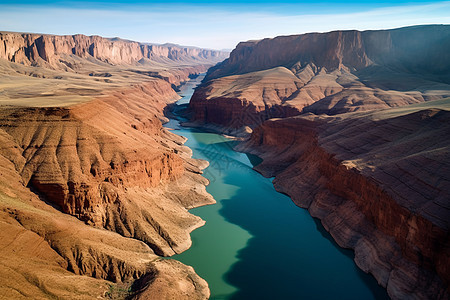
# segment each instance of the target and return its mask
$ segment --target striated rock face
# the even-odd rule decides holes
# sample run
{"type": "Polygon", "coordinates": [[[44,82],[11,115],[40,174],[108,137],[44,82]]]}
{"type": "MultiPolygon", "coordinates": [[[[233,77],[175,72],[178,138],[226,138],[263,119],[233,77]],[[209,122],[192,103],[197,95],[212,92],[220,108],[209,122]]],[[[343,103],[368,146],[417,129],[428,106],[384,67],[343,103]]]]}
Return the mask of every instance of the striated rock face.
{"type": "Polygon", "coordinates": [[[393,299],[417,298],[422,299],[447,299],[449,294],[450,245],[448,236],[450,224],[449,152],[450,146],[443,137],[450,133],[450,109],[448,99],[402,109],[393,109],[369,113],[343,114],[338,117],[319,117],[310,115],[267,121],[255,129],[249,141],[240,146],[240,150],[249,151],[259,155],[265,160],[255,168],[266,176],[275,176],[274,185],[278,191],[288,194],[297,205],[308,209],[312,216],[319,218],[340,246],[355,249],[355,261],[362,270],[372,273],[393,299]]]}
{"type": "Polygon", "coordinates": [[[190,107],[194,114],[193,120],[200,122],[211,122],[232,127],[247,125],[252,127],[271,117],[283,117],[304,112],[333,115],[347,112],[389,108],[444,98],[450,96],[450,57],[447,50],[450,45],[450,26],[445,25],[418,26],[389,30],[365,31],[337,31],[326,33],[313,33],[280,37],[240,43],[233,51],[228,59],[209,70],[203,85],[195,91],[190,107]],[[234,111],[245,111],[245,117],[239,116],[240,121],[236,122],[234,111]],[[223,108],[220,114],[215,110],[219,104],[223,108]]]}
{"type": "Polygon", "coordinates": [[[231,76],[222,78],[215,80],[213,84],[197,89],[190,101],[190,107],[195,113],[195,118],[203,121],[207,123],[211,123],[238,128],[247,125],[258,124],[270,118],[296,115],[300,112],[296,107],[283,105],[288,99],[295,96],[294,94],[297,90],[297,86],[301,85],[301,81],[285,68],[281,67],[271,70],[256,72],[240,76],[231,76]]]}
{"type": "Polygon", "coordinates": [[[112,65],[125,64],[133,64],[140,61],[143,62],[147,59],[162,62],[166,59],[172,61],[206,63],[216,63],[226,58],[228,54],[226,52],[174,45],[156,45],[146,44],[118,39],[109,39],[98,36],[86,36],[81,34],[70,36],[63,36],[36,34],[2,32],[0,35],[0,58],[13,62],[28,65],[43,65],[55,68],[71,67],[68,63],[64,61],[64,56],[72,55],[83,58],[94,58],[98,60],[112,65]]]}
{"type": "Polygon", "coordinates": [[[207,180],[200,175],[208,163],[191,158],[192,151],[183,145],[185,138],[173,134],[162,127],[164,107],[180,98],[175,91],[177,86],[204,71],[218,59],[213,51],[172,46],[154,46],[97,37],[35,35],[6,33],[1,35],[0,74],[0,184],[0,224],[2,235],[0,245],[0,279],[0,294],[7,298],[22,299],[49,299],[148,298],[205,299],[209,297],[208,284],[189,267],[178,262],[161,258],[179,253],[191,247],[190,232],[204,224],[203,220],[189,213],[187,209],[215,202],[206,191],[207,180]]]}

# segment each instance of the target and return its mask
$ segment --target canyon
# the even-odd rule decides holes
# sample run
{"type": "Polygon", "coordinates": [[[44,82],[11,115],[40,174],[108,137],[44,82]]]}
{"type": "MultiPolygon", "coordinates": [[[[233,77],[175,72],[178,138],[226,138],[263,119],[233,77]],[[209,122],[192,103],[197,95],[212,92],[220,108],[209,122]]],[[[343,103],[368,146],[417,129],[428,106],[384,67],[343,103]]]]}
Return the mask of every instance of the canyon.
{"type": "Polygon", "coordinates": [[[203,220],[189,213],[187,209],[216,202],[205,190],[207,180],[200,175],[208,162],[191,158],[193,152],[183,145],[186,140],[161,127],[167,120],[163,113],[166,106],[179,99],[177,87],[226,57],[225,52],[170,45],[151,45],[128,41],[81,35],[63,36],[2,32],[0,36],[0,153],[1,257],[2,297],[21,299],[65,298],[70,299],[118,298],[155,299],[167,298],[186,299],[205,299],[209,297],[208,284],[189,267],[177,261],[161,258],[185,251],[191,244],[189,233],[204,224],[203,220]]]}
{"type": "MultiPolygon", "coordinates": [[[[362,271],[372,274],[392,299],[449,299],[450,143],[444,138],[450,134],[450,25],[428,25],[376,31],[338,31],[278,37],[239,43],[231,53],[169,44],[158,45],[96,36],[72,35],[63,36],[7,32],[0,32],[0,253],[1,297],[19,299],[95,299],[208,299],[211,295],[208,284],[193,268],[169,257],[180,254],[181,259],[192,244],[190,233],[206,222],[187,210],[215,203],[215,199],[205,190],[210,180],[218,179],[213,185],[224,200],[238,193],[250,199],[252,192],[243,188],[247,181],[263,190],[268,182],[319,221],[340,247],[354,250],[354,262],[362,271]],[[162,125],[169,121],[167,114],[180,97],[177,92],[181,85],[207,71],[206,77],[196,89],[189,104],[177,107],[179,116],[192,118],[185,124],[238,137],[233,143],[217,135],[178,128],[175,132],[186,133],[192,146],[201,145],[199,160],[185,144],[187,140],[162,125]],[[204,170],[220,156],[226,156],[225,166],[232,161],[240,185],[234,184],[220,163],[211,167],[204,178],[204,170]],[[259,156],[263,160],[253,168],[274,181],[246,174],[253,165],[251,158],[227,148],[231,143],[237,151],[259,156]]],[[[269,197],[282,201],[284,195],[265,191],[264,203],[239,201],[219,203],[216,216],[238,226],[234,247],[237,252],[228,258],[237,270],[216,280],[228,294],[249,299],[266,279],[268,285],[275,283],[265,273],[253,274],[255,279],[235,273],[245,264],[242,257],[251,253],[237,249],[237,244],[260,245],[267,243],[265,231],[277,235],[270,222],[258,228],[255,221],[263,222],[275,209],[286,214],[297,207],[269,205],[269,197]],[[242,212],[264,211],[262,218],[242,212]]],[[[315,221],[305,219],[289,223],[311,229],[315,221]]],[[[281,264],[274,260],[265,266],[276,275],[281,264]]],[[[385,295],[363,285],[361,295],[385,295]]],[[[297,286],[290,284],[285,294],[272,290],[273,297],[290,294],[297,286]]],[[[288,232],[278,236],[300,247],[301,241],[290,241],[288,232]]],[[[261,250],[261,259],[276,255],[276,250],[268,254],[261,250]]],[[[324,253],[334,253],[335,248],[325,246],[324,253]]],[[[365,281],[357,272],[350,273],[360,281],[365,281]]],[[[284,263],[289,266],[293,260],[286,256],[284,263]]],[[[313,288],[304,295],[316,295],[313,288]]],[[[261,297],[268,296],[270,292],[262,290],[261,297]]],[[[293,226],[292,233],[303,232],[293,226]]]]}
{"type": "Polygon", "coordinates": [[[249,139],[237,146],[236,150],[259,155],[264,161],[254,168],[266,177],[275,177],[273,184],[277,190],[290,196],[297,205],[307,209],[312,216],[317,218],[340,246],[355,250],[355,263],[364,271],[372,274],[393,299],[447,299],[449,295],[450,246],[448,237],[450,213],[449,198],[449,152],[450,146],[444,137],[448,135],[450,92],[450,58],[447,51],[450,40],[450,25],[429,25],[377,31],[340,31],[279,37],[241,43],[230,53],[230,58],[210,69],[203,83],[195,92],[189,105],[191,120],[188,124],[215,129],[222,133],[236,135],[245,132],[249,139]]]}

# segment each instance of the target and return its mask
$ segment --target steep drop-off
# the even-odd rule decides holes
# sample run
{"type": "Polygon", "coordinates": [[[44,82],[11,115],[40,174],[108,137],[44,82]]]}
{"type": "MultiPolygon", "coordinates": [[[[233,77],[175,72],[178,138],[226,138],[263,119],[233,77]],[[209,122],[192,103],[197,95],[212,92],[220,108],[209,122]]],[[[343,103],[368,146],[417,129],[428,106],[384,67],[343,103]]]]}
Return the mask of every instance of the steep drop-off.
{"type": "Polygon", "coordinates": [[[0,195],[2,238],[0,254],[4,258],[0,267],[2,296],[10,298],[50,298],[80,299],[137,297],[144,299],[174,298],[179,299],[205,299],[210,295],[207,283],[194,273],[192,268],[175,261],[159,258],[182,252],[191,246],[189,233],[205,222],[186,210],[215,202],[205,189],[207,181],[200,175],[207,162],[191,159],[191,150],[184,146],[184,138],[174,135],[162,127],[164,107],[180,98],[173,88],[214,64],[223,53],[175,46],[151,46],[125,41],[83,36],[55,36],[6,33],[1,35],[0,73],[2,77],[0,100],[0,195]]]}
{"type": "Polygon", "coordinates": [[[365,31],[339,31],[286,36],[240,43],[230,54],[230,58],[210,69],[202,86],[197,89],[190,104],[194,121],[201,123],[214,123],[234,128],[245,126],[254,126],[271,117],[286,117],[306,112],[331,114],[389,108],[444,98],[450,96],[450,57],[447,49],[450,47],[450,25],[432,25],[411,27],[389,30],[365,31]]]}
{"type": "Polygon", "coordinates": [[[278,191],[288,194],[297,205],[308,209],[312,216],[319,218],[340,246],[355,249],[355,261],[362,270],[372,273],[393,299],[417,298],[422,299],[448,299],[450,257],[449,228],[450,213],[449,142],[441,137],[449,135],[449,99],[403,108],[384,110],[376,112],[343,114],[336,117],[321,117],[309,115],[267,121],[255,129],[249,141],[241,145],[238,149],[260,155],[265,160],[255,168],[266,176],[275,176],[274,185],[278,191]]]}

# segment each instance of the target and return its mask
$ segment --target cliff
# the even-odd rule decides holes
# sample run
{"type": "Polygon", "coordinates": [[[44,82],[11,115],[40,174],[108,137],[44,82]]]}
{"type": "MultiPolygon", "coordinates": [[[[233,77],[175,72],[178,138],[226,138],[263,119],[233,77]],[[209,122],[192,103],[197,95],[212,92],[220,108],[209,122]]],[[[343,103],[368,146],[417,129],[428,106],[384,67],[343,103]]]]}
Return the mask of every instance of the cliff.
{"type": "Polygon", "coordinates": [[[208,50],[178,48],[174,46],[154,46],[97,37],[73,36],[44,36],[8,33],[1,35],[9,57],[0,59],[1,91],[0,104],[0,223],[2,234],[0,256],[4,258],[0,266],[2,295],[9,298],[36,299],[57,298],[72,299],[123,298],[150,298],[205,299],[209,297],[208,285],[193,269],[178,262],[160,258],[182,252],[191,246],[190,232],[205,223],[200,218],[190,214],[187,209],[215,202],[205,189],[207,181],[200,175],[208,163],[191,158],[192,151],[183,145],[185,139],[173,134],[162,127],[164,107],[180,98],[173,88],[204,71],[218,59],[208,50]],[[146,48],[152,59],[135,61],[142,56],[134,50],[146,48]]]}
{"type": "MultiPolygon", "coordinates": [[[[310,33],[298,35],[282,36],[255,41],[241,42],[232,52],[229,58],[208,72],[207,80],[232,75],[240,74],[269,69],[279,66],[288,68],[305,66],[311,64],[326,69],[330,72],[337,69],[348,68],[352,70],[360,70],[372,65],[389,66],[394,69],[402,70],[412,73],[417,73],[423,71],[431,75],[448,75],[450,71],[450,57],[446,50],[450,44],[449,37],[449,25],[430,25],[428,26],[416,26],[387,30],[376,30],[360,31],[354,30],[323,33],[310,33]]],[[[448,77],[442,77],[442,80],[448,82],[448,77]]]]}
{"type": "Polygon", "coordinates": [[[355,261],[362,270],[372,273],[393,299],[417,298],[422,299],[447,299],[449,294],[450,243],[448,238],[449,232],[450,209],[448,200],[450,196],[448,167],[450,144],[442,137],[449,133],[450,108],[448,99],[404,108],[382,110],[378,112],[342,114],[337,117],[331,117],[308,115],[267,121],[255,129],[249,141],[241,145],[238,149],[260,155],[265,160],[255,168],[266,176],[275,176],[273,183],[278,191],[288,194],[298,206],[308,209],[312,216],[318,218],[340,246],[355,249],[355,261]]]}
{"type": "Polygon", "coordinates": [[[230,76],[214,80],[214,84],[209,85],[198,88],[191,99],[189,107],[194,111],[196,120],[201,120],[207,123],[213,123],[234,128],[261,123],[265,120],[275,117],[280,117],[297,115],[300,112],[295,107],[283,105],[284,100],[290,97],[297,91],[297,87],[301,84],[300,80],[296,77],[288,70],[282,66],[274,69],[256,72],[239,76],[230,76]]]}
{"type": "Polygon", "coordinates": [[[254,126],[271,117],[284,117],[307,112],[318,114],[337,114],[355,111],[365,111],[406,105],[444,98],[450,96],[450,57],[447,50],[450,45],[450,25],[431,25],[410,27],[388,30],[362,31],[339,31],[276,37],[257,41],[242,42],[232,51],[229,58],[209,70],[203,85],[195,91],[190,107],[193,113],[193,120],[199,122],[210,122],[231,127],[239,127],[243,125],[254,126]],[[231,116],[235,110],[244,112],[237,123],[235,116],[231,116]],[[223,108],[220,115],[215,110],[218,105],[223,108]]]}
{"type": "Polygon", "coordinates": [[[70,64],[63,59],[67,56],[74,56],[86,59],[94,59],[112,65],[141,63],[147,60],[166,63],[172,61],[177,62],[215,65],[214,64],[221,61],[227,57],[228,53],[220,51],[174,45],[158,45],[146,44],[118,39],[109,39],[98,36],[72,35],[63,36],[39,34],[22,33],[0,32],[0,59],[4,59],[9,61],[26,65],[40,65],[53,68],[62,69],[73,68],[70,64]]]}

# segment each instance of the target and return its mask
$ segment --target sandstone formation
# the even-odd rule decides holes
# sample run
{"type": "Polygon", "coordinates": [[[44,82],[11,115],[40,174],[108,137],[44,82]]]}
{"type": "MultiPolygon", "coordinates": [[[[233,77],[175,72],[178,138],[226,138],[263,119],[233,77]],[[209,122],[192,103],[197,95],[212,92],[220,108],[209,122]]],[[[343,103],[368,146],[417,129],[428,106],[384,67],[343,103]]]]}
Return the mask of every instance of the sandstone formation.
{"type": "Polygon", "coordinates": [[[201,175],[206,162],[192,159],[190,149],[184,146],[184,138],[175,135],[162,127],[164,107],[180,98],[173,88],[216,63],[225,54],[216,51],[169,46],[146,45],[127,41],[81,36],[60,36],[2,33],[0,51],[0,146],[0,223],[2,235],[0,251],[1,295],[6,298],[41,299],[53,298],[80,299],[136,297],[140,299],[206,299],[209,295],[208,284],[189,267],[177,262],[159,258],[182,252],[191,246],[189,233],[205,223],[200,218],[190,214],[187,209],[215,202],[205,189],[207,182],[201,175]]]}
{"type": "Polygon", "coordinates": [[[284,117],[309,112],[317,114],[337,114],[355,111],[365,111],[406,105],[445,98],[450,96],[450,25],[431,25],[410,27],[390,30],[362,31],[337,31],[326,33],[313,33],[280,37],[240,43],[230,54],[230,58],[210,69],[202,86],[196,90],[190,105],[193,115],[193,120],[199,123],[214,123],[237,129],[245,125],[253,127],[272,117],[284,117]]]}
{"type": "Polygon", "coordinates": [[[393,299],[448,299],[450,280],[450,241],[449,237],[450,203],[450,144],[444,137],[450,135],[450,98],[407,107],[367,112],[341,114],[334,117],[309,114],[282,119],[273,119],[265,122],[254,130],[250,139],[239,146],[239,150],[257,154],[265,160],[255,168],[267,177],[275,176],[273,183],[278,191],[288,194],[298,206],[308,209],[312,216],[318,218],[341,247],[355,249],[355,261],[362,270],[372,273],[393,299]]]}

